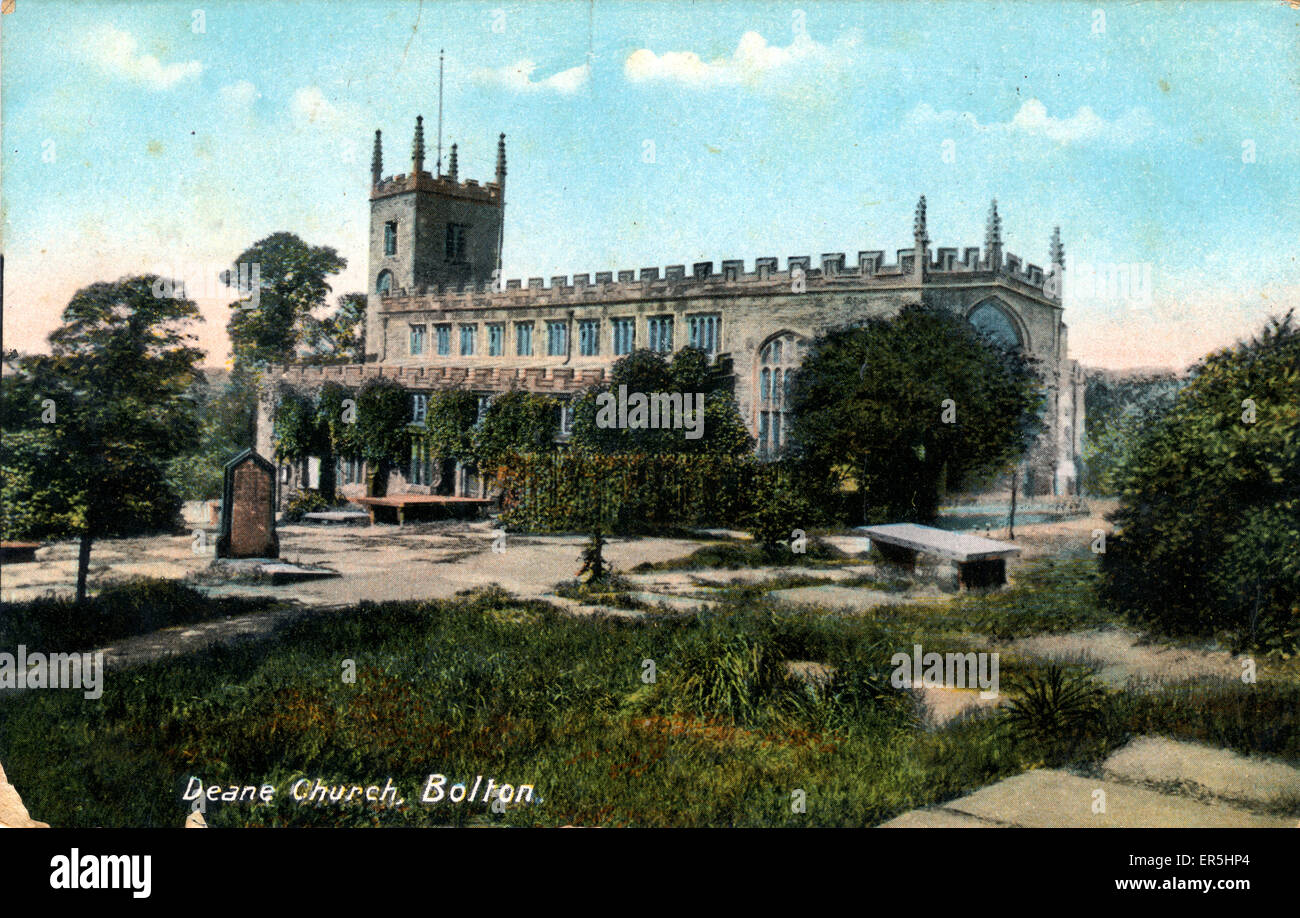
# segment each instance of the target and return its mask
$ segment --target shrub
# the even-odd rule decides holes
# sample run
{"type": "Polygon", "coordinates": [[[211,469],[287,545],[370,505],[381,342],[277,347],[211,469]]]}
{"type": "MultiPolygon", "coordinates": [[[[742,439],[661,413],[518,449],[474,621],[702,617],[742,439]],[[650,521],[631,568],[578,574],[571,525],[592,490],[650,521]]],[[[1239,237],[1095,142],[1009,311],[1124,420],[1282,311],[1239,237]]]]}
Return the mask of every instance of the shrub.
{"type": "Polygon", "coordinates": [[[671,527],[710,525],[738,525],[752,509],[762,480],[776,472],[752,457],[735,458],[692,455],[598,455],[582,452],[515,456],[503,462],[497,470],[497,484],[501,491],[502,520],[508,528],[532,531],[588,531],[595,520],[608,531],[623,533],[651,532],[671,527]]]}
{"type": "Polygon", "coordinates": [[[295,493],[288,499],[283,516],[283,522],[299,522],[306,513],[324,511],[330,507],[330,503],[316,491],[304,490],[295,493]]]}
{"type": "Polygon", "coordinates": [[[1117,473],[1122,501],[1112,518],[1119,530],[1102,557],[1102,590],[1106,603],[1135,622],[1170,635],[1223,636],[1237,651],[1250,646],[1292,654],[1300,644],[1300,331],[1290,314],[1274,321],[1254,340],[1211,355],[1198,365],[1170,411],[1153,425],[1117,473]]]}
{"type": "Polygon", "coordinates": [[[1042,676],[1030,674],[1011,688],[1009,700],[1003,710],[1003,717],[1020,739],[1050,747],[1077,742],[1089,730],[1099,726],[1104,720],[1105,691],[1093,681],[1090,674],[1068,673],[1059,665],[1051,664],[1042,676]]]}
{"type": "Polygon", "coordinates": [[[769,559],[793,555],[793,547],[787,543],[792,542],[794,530],[806,531],[810,524],[812,509],[808,501],[772,479],[768,479],[764,488],[749,516],[749,528],[754,539],[761,547],[765,556],[769,559]]]}

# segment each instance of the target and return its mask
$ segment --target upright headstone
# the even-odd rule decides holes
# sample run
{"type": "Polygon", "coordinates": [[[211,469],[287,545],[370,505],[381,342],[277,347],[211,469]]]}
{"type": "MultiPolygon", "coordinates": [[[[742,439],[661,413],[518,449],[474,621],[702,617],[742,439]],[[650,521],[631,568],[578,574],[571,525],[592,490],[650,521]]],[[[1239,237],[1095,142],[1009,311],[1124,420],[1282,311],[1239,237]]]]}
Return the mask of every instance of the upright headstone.
{"type": "Polygon", "coordinates": [[[221,527],[216,549],[218,558],[278,558],[278,539],[275,532],[276,472],[274,465],[249,448],[227,463],[224,468],[223,497],[221,512],[221,527]]]}

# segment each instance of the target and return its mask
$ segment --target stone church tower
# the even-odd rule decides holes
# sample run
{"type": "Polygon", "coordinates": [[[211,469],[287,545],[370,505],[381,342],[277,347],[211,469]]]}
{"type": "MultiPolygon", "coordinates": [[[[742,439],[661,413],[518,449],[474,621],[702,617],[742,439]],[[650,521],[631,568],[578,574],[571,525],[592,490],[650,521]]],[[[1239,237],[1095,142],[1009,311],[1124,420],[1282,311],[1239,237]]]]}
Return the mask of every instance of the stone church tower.
{"type": "MultiPolygon", "coordinates": [[[[368,308],[367,313],[367,342],[381,342],[383,333],[377,323],[379,300],[400,290],[489,285],[500,267],[506,170],[505,134],[499,135],[495,181],[480,184],[474,180],[459,180],[457,144],[451,146],[447,172],[435,175],[425,170],[425,148],[422,117],[416,119],[410,174],[383,177],[382,133],[376,130],[371,168],[368,308]]],[[[381,352],[370,353],[368,344],[367,362],[379,359],[381,352]]]]}

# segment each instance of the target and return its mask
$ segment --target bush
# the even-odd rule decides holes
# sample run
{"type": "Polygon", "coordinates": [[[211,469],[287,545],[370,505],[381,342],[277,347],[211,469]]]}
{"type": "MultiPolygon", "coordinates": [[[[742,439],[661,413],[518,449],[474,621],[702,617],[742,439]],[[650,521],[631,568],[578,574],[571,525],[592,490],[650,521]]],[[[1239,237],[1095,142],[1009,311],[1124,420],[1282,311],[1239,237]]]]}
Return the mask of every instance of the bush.
{"type": "Polygon", "coordinates": [[[749,517],[749,528],[756,543],[760,545],[766,557],[771,560],[794,555],[792,542],[794,530],[798,530],[805,533],[811,522],[812,508],[806,499],[790,491],[778,482],[769,479],[749,517]]]}
{"type": "Polygon", "coordinates": [[[1121,490],[1121,505],[1112,517],[1118,529],[1102,558],[1102,590],[1106,603],[1135,622],[1167,634],[1225,638],[1235,650],[1254,648],[1290,654],[1300,646],[1300,332],[1291,315],[1275,320],[1254,340],[1211,355],[1198,365],[1170,411],[1151,427],[1117,474],[1121,490]]]}
{"type": "Polygon", "coordinates": [[[316,491],[304,490],[295,493],[288,499],[282,520],[287,523],[300,521],[306,513],[319,512],[329,509],[330,503],[316,491]]]}
{"type": "Polygon", "coordinates": [[[1106,692],[1086,673],[1067,673],[1060,665],[1052,664],[1040,675],[1030,674],[1011,688],[1008,701],[1001,714],[1019,740],[1044,748],[1047,758],[1055,757],[1061,750],[1069,750],[1106,723],[1106,692]]]}
{"type": "Polygon", "coordinates": [[[558,455],[546,454],[509,457],[497,470],[497,485],[501,490],[502,522],[510,529],[533,531],[588,531],[595,522],[614,533],[645,533],[681,526],[738,525],[752,510],[763,479],[776,471],[752,457],[737,458],[693,455],[596,455],[576,451],[558,455]]]}

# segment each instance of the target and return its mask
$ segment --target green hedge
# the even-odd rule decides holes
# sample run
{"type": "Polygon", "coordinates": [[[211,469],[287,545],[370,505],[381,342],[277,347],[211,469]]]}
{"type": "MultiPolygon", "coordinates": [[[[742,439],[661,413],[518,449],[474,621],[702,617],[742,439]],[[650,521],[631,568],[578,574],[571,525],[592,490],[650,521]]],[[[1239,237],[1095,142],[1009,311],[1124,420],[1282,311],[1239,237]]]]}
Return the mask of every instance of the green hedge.
{"type": "Polygon", "coordinates": [[[744,526],[761,495],[770,495],[776,487],[780,469],[752,458],[681,455],[598,455],[570,453],[513,456],[497,471],[497,483],[501,490],[502,522],[508,529],[530,531],[586,531],[598,523],[611,532],[646,532],[682,526],[744,526]]]}

